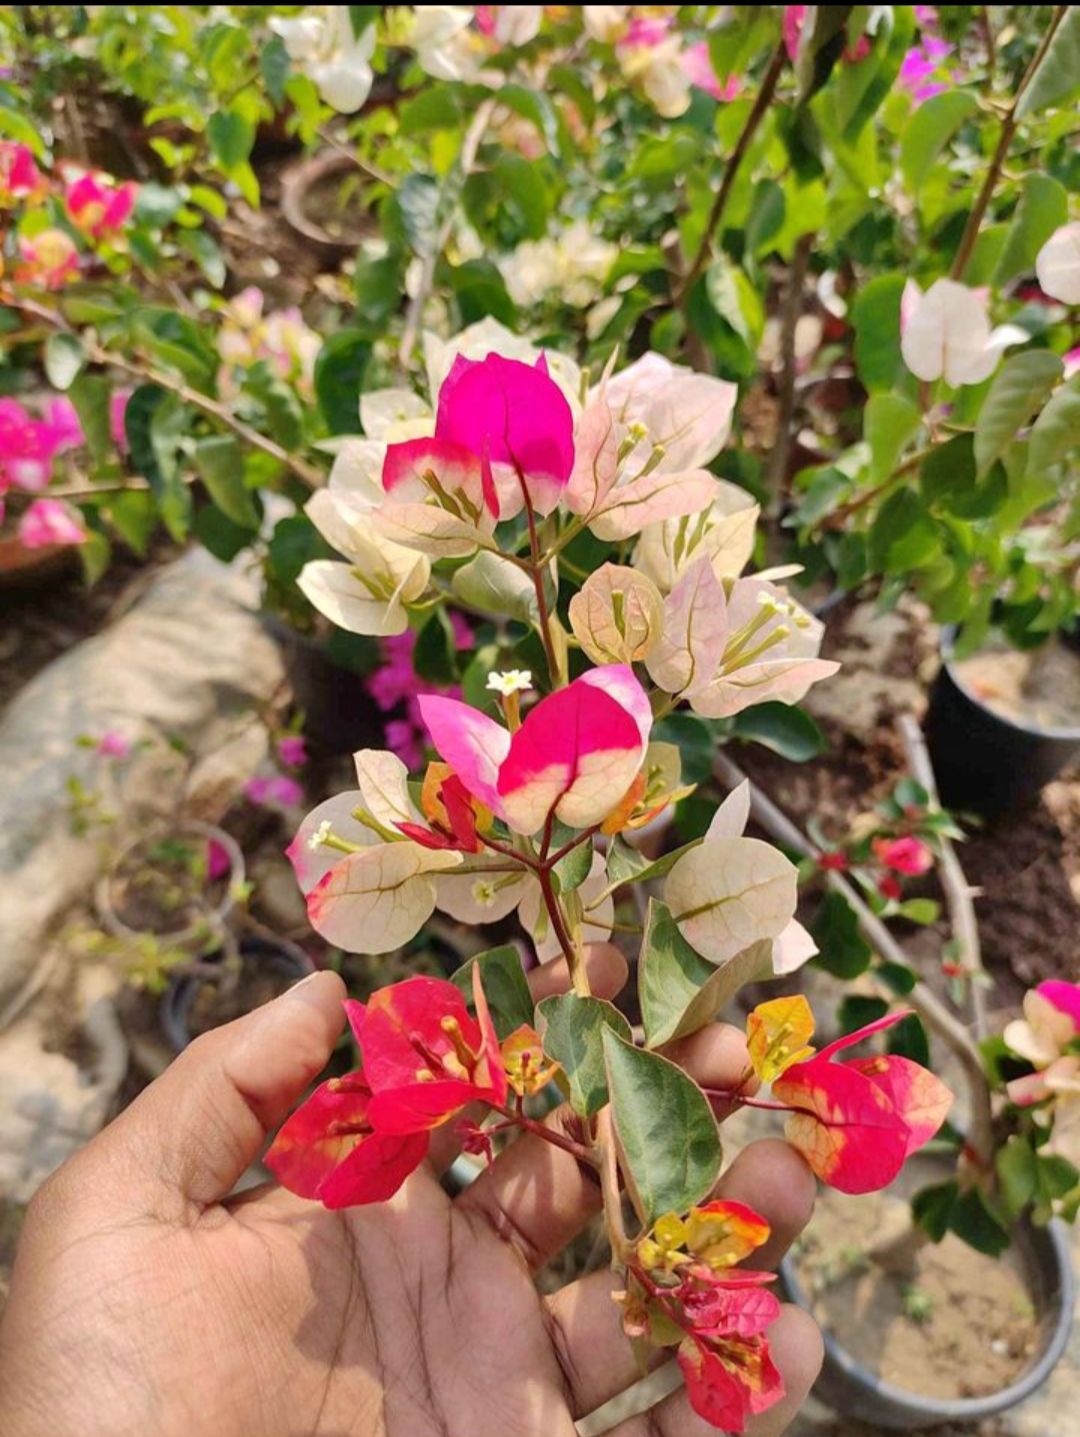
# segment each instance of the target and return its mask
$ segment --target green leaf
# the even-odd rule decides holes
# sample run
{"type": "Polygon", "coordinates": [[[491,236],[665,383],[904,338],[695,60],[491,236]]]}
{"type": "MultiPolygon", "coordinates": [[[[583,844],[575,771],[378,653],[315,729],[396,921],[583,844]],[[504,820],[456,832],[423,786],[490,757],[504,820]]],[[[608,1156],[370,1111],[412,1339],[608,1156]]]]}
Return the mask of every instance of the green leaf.
{"type": "Polygon", "coordinates": [[[854,355],[857,372],[867,390],[872,393],[892,390],[904,371],[900,349],[900,302],[906,279],[903,274],[886,274],[878,276],[861,288],[852,305],[852,321],[855,331],[854,355]]]}
{"type": "Polygon", "coordinates": [[[475,955],[452,975],[452,980],[472,1005],[472,970],[479,964],[482,985],[497,1034],[502,1041],[522,1025],[532,1025],[534,1018],[534,1005],[518,951],[511,943],[475,955]]]}
{"type": "Polygon", "coordinates": [[[173,395],[152,384],[136,387],[129,400],[125,412],[125,429],[131,466],[146,479],[157,500],[163,521],[171,536],[180,543],[186,537],[190,520],[191,503],[190,494],[179,471],[178,450],[189,422],[189,416],[173,395]]]}
{"type": "Polygon", "coordinates": [[[69,391],[69,396],[76,409],[87,442],[87,446],[95,462],[100,463],[113,457],[115,450],[111,428],[110,410],[112,387],[103,376],[82,373],[73,382],[69,391]]]}
{"type": "Polygon", "coordinates": [[[552,871],[557,879],[560,893],[568,893],[577,889],[590,874],[594,852],[591,842],[581,842],[553,867],[552,871]]]}
{"type": "Polygon", "coordinates": [[[979,477],[976,471],[974,437],[970,434],[961,434],[935,448],[924,461],[920,474],[920,488],[927,505],[938,506],[958,518],[973,519],[989,517],[1001,507],[1008,495],[1007,477],[1002,465],[995,465],[988,474],[979,477]]]}
{"type": "Polygon", "coordinates": [[[870,561],[873,567],[886,574],[905,574],[934,557],[940,547],[936,526],[926,513],[917,495],[907,486],[890,495],[875,516],[869,534],[870,561]]]}
{"type": "Polygon", "coordinates": [[[854,141],[891,92],[914,36],[914,15],[909,6],[892,6],[885,8],[874,43],[872,55],[858,64],[841,66],[839,84],[842,88],[845,81],[858,80],[860,72],[870,70],[871,79],[863,86],[861,95],[850,116],[844,122],[843,133],[846,141],[854,141]],[[880,37],[883,30],[887,37],[887,43],[882,47],[880,37]],[[876,69],[869,69],[876,59],[876,69]]]}
{"type": "Polygon", "coordinates": [[[435,241],[439,203],[439,186],[432,176],[420,173],[411,173],[404,179],[397,192],[396,199],[407,240],[418,255],[425,256],[432,251],[435,241]]]}
{"type": "Polygon", "coordinates": [[[889,1003],[881,997],[852,994],[843,998],[837,1010],[837,1020],[842,1035],[850,1035],[869,1025],[878,1021],[887,1014],[889,1003]]]}
{"type": "Polygon", "coordinates": [[[825,896],[810,926],[810,931],[820,951],[813,960],[814,964],[837,977],[848,981],[868,970],[874,953],[859,931],[857,918],[854,910],[841,893],[829,892],[825,896]]]}
{"type": "Polygon", "coordinates": [[[551,100],[545,93],[527,88],[521,84],[511,83],[502,86],[499,90],[499,101],[513,110],[535,126],[552,154],[558,155],[562,148],[559,117],[551,100]]]}
{"type": "Polygon", "coordinates": [[[314,384],[319,405],[332,434],[360,433],[359,398],[372,347],[366,333],[353,329],[343,329],[330,336],[323,345],[316,360],[314,374],[314,384]]]}
{"type": "Polygon", "coordinates": [[[700,958],[681,935],[667,906],[653,897],[649,906],[638,966],[638,991],[647,1047],[654,1048],[694,1032],[713,1020],[723,1007],[747,983],[772,977],[772,942],[759,942],[719,967],[700,958]]]}
{"type": "Polygon", "coordinates": [[[921,422],[920,412],[914,404],[901,396],[893,394],[874,394],[868,400],[864,415],[864,435],[871,452],[871,477],[880,483],[890,477],[908,440],[916,433],[921,422]]]}
{"type": "Polygon", "coordinates": [[[916,1222],[934,1242],[941,1242],[949,1230],[952,1213],[959,1196],[958,1182],[949,1181],[924,1188],[916,1194],[912,1201],[913,1216],[916,1222]]]}
{"type": "Polygon", "coordinates": [[[40,162],[46,160],[46,149],[39,126],[33,123],[26,117],[0,100],[0,136],[4,136],[28,146],[40,162]]]}
{"type": "Polygon", "coordinates": [[[86,530],[86,541],[77,547],[85,581],[88,586],[93,586],[104,574],[108,568],[112,555],[112,548],[106,535],[89,526],[86,530]]]}
{"type": "Polygon", "coordinates": [[[1027,472],[1038,475],[1059,462],[1080,446],[1080,374],[1072,378],[1052,395],[1032,428],[1028,456],[1027,472]]]}
{"type": "Polygon", "coordinates": [[[158,521],[157,508],[153,495],[147,490],[130,489],[103,497],[100,511],[119,538],[141,557],[145,555],[158,521]]]}
{"type": "Polygon", "coordinates": [[[907,188],[916,194],[932,170],[940,153],[963,122],[978,113],[978,100],[970,90],[953,89],[932,97],[914,109],[902,135],[900,150],[900,166],[907,188]]]}
{"type": "Polygon", "coordinates": [[[888,1054],[904,1057],[924,1067],[929,1067],[930,1061],[929,1044],[924,1024],[917,1014],[909,1014],[889,1031],[886,1041],[888,1054]]]}
{"type": "Polygon", "coordinates": [[[903,902],[900,906],[900,914],[909,921],[921,925],[928,925],[936,922],[940,912],[940,906],[936,901],[926,898],[915,898],[903,902]]]}
{"type": "Polygon", "coordinates": [[[655,1053],[639,1050],[605,1027],[603,1041],[612,1113],[631,1197],[643,1225],[651,1226],[658,1217],[670,1211],[681,1213],[704,1198],[717,1182],[722,1162],[722,1149],[716,1121],[705,1095],[679,1067],[655,1053]]]}
{"type": "Polygon", "coordinates": [[[290,72],[290,61],[283,39],[275,34],[262,48],[259,58],[259,67],[267,92],[277,110],[283,107],[286,97],[285,88],[290,72]]]}
{"type": "Polygon", "coordinates": [[[1029,114],[1041,114],[1069,99],[1080,87],[1080,10],[1075,6],[1068,6],[1049,46],[1031,80],[1021,96],[1016,108],[1016,118],[1022,119],[1029,114]]]}
{"type": "Polygon", "coordinates": [[[651,736],[654,741],[674,743],[680,750],[682,781],[687,784],[701,784],[711,776],[713,757],[717,747],[715,732],[706,721],[694,715],[685,713],[673,713],[654,725],[651,736]]]}
{"type": "Polygon", "coordinates": [[[998,1257],[1009,1247],[1010,1237],[1008,1230],[1001,1219],[992,1209],[985,1195],[977,1188],[972,1188],[958,1197],[950,1213],[949,1224],[952,1231],[974,1249],[991,1257],[998,1257]]]}
{"type": "Polygon", "coordinates": [[[786,704],[776,701],[768,701],[743,710],[735,717],[732,730],[734,736],[745,741],[759,743],[792,762],[804,762],[821,754],[828,747],[823,733],[810,715],[796,705],[786,704]]]}
{"type": "Polygon", "coordinates": [[[1020,199],[1007,233],[1005,244],[994,274],[994,284],[1002,286],[1019,274],[1033,272],[1037,253],[1054,232],[1068,221],[1068,196],[1063,184],[1048,175],[1032,173],[1023,177],[1020,199]]]}
{"type": "Polygon", "coordinates": [[[251,545],[254,532],[248,527],[239,525],[227,516],[214,503],[205,503],[197,508],[192,525],[192,533],[199,543],[211,554],[223,563],[230,563],[251,545]]]}
{"type": "Polygon", "coordinates": [[[524,237],[531,239],[542,239],[546,232],[550,207],[549,192],[538,166],[519,155],[504,152],[492,165],[490,173],[504,209],[515,218],[524,237]]]}
{"type": "Polygon", "coordinates": [[[607,870],[611,889],[630,881],[644,883],[666,875],[682,855],[697,846],[697,842],[689,843],[664,855],[659,859],[651,860],[628,844],[620,837],[616,836],[609,845],[607,870]]]}
{"type": "Polygon", "coordinates": [[[413,653],[413,666],[418,677],[431,683],[447,686],[456,682],[456,641],[451,623],[444,607],[435,608],[419,632],[413,653]]]}
{"type": "Polygon", "coordinates": [[[247,161],[253,147],[255,136],[255,127],[247,117],[235,110],[219,110],[210,116],[207,126],[207,137],[214,157],[226,172],[231,172],[247,161]]]}
{"type": "Polygon", "coordinates": [[[67,391],[79,375],[85,362],[85,354],[82,343],[76,335],[66,332],[53,332],[46,340],[44,355],[44,365],[46,376],[51,384],[58,390],[67,391]]]}
{"type": "Polygon", "coordinates": [[[244,483],[243,455],[237,440],[230,435],[216,435],[199,440],[195,446],[194,457],[197,470],[213,502],[233,523],[249,531],[257,530],[261,520],[251,492],[244,483]]]}
{"type": "Polygon", "coordinates": [[[995,1166],[1001,1197],[1010,1218],[1015,1220],[1034,1197],[1038,1186],[1037,1158],[1027,1139],[1019,1135],[1013,1135],[995,1154],[995,1166]]]}
{"type": "Polygon", "coordinates": [[[226,263],[221,249],[214,239],[206,230],[185,230],[177,236],[177,245],[189,254],[195,261],[207,282],[215,289],[223,288],[227,275],[226,263]]]}
{"type": "Polygon", "coordinates": [[[974,454],[978,475],[985,474],[992,464],[1006,452],[1023,426],[1028,422],[1062,374],[1062,362],[1057,356],[1046,351],[1031,351],[1015,355],[1007,360],[994,379],[984,401],[975,427],[974,454]]]}
{"type": "Polygon", "coordinates": [[[599,1111],[608,1101],[607,1071],[605,1066],[603,1035],[608,1029],[627,1042],[631,1039],[630,1024],[611,1003],[595,998],[570,993],[543,999],[536,1008],[545,1054],[562,1067],[569,1086],[569,1100],[575,1112],[587,1117],[599,1111]]]}
{"type": "Polygon", "coordinates": [[[480,610],[531,624],[539,620],[535,587],[527,574],[504,558],[483,550],[470,561],[455,571],[451,580],[451,588],[461,600],[480,610]]]}

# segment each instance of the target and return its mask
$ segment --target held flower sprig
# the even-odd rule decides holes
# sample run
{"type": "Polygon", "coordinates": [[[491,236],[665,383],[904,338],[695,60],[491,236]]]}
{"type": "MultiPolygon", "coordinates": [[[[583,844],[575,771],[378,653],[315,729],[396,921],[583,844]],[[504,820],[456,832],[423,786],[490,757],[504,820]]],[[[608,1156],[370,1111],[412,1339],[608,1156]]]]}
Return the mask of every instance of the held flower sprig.
{"type": "Polygon", "coordinates": [[[363,1061],[355,1071],[325,1083],[284,1126],[267,1160],[287,1187],[334,1207],[389,1198],[424,1158],[432,1129],[453,1122],[467,1151],[492,1156],[494,1141],[526,1128],[597,1171],[628,1336],[651,1347],[676,1346],[693,1408],[705,1419],[736,1433],[783,1394],[766,1335],[779,1310],[766,1276],[739,1266],[769,1235],[751,1210],[712,1198],[723,1160],[714,1102],[753,1103],[757,1080],[773,1082],[773,1105],[789,1114],[788,1138],[822,1179],[852,1193],[883,1186],[942,1122],[950,1096],[931,1074],[899,1057],[836,1060],[841,1049],[899,1020],[900,1014],[812,1055],[813,1019],[801,998],[763,1005],[751,1019],[747,1079],[734,1094],[703,1091],[668,1055],[670,1043],[706,1026],[743,984],[794,972],[816,949],[796,919],[797,869],[781,852],[747,835],[749,785],[731,792],[702,836],[650,861],[634,836],[694,789],[683,781],[683,753],[657,725],[684,704],[697,728],[765,699],[793,703],[836,666],[818,658],[822,627],[766,575],[739,577],[753,550],[754,501],[706,469],[728,437],[733,387],[650,355],[590,387],[565,358],[538,354],[488,322],[446,347],[429,338],[426,350],[433,406],[406,390],[365,395],[360,409],[366,438],[347,442],[308,512],[347,561],[309,563],[300,584],[327,616],[362,633],[406,634],[450,603],[479,618],[466,696],[420,692],[415,702],[433,755],[413,781],[399,756],[369,748],[355,754],[357,788],[326,800],[306,818],[289,850],[315,929],[349,952],[383,953],[410,942],[437,907],[464,924],[504,923],[514,914],[541,959],[565,956],[572,991],[533,1003],[516,947],[491,948],[449,982],[414,977],[347,1007],[363,1061]],[[585,949],[615,931],[641,934],[638,973],[639,1038],[619,1009],[591,993],[585,949]],[[524,1103],[551,1080],[568,1102],[560,1124],[536,1124],[524,1103]],[[624,899],[647,886],[644,926],[624,899]],[[626,1231],[622,1190],[634,1204],[636,1230],[626,1231]],[[514,645],[508,625],[532,634],[514,645]]]}

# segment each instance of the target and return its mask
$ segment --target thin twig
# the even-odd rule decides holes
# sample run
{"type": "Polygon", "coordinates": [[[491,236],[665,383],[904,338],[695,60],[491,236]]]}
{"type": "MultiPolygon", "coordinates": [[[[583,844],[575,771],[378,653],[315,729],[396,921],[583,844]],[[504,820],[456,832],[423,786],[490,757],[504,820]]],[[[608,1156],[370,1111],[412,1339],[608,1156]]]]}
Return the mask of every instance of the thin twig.
{"type": "MultiPolygon", "coordinates": [[[[976,1164],[985,1170],[990,1164],[993,1148],[991,1095],[977,1044],[968,1029],[921,980],[906,998],[910,1006],[951,1049],[962,1064],[968,1084],[970,1104],[967,1146],[976,1164]]],[[[841,873],[827,872],[823,877],[830,888],[844,897],[855,914],[860,931],[882,959],[911,968],[911,960],[900,943],[841,873]]],[[[818,858],[819,850],[765,793],[751,784],[751,811],[756,822],[786,847],[806,857],[818,858]]],[[[714,772],[724,785],[732,790],[748,778],[741,768],[722,751],[714,758],[714,772]]]]}
{"type": "Polygon", "coordinates": [[[787,56],[785,44],[781,39],[774,51],[757,97],[736,142],[735,147],[727,164],[694,259],[689,268],[679,281],[674,300],[678,305],[687,296],[701,274],[707,262],[714,237],[724,213],[740,167],[754,137],[772,101],[787,56]]]}
{"type": "MultiPolygon", "coordinates": [[[[403,370],[408,367],[434,280],[436,265],[452,231],[455,208],[454,203],[448,203],[448,211],[443,220],[428,252],[424,257],[416,290],[407,308],[399,350],[399,364],[403,370]]],[[[455,199],[473,169],[481,141],[490,121],[495,105],[495,98],[490,98],[480,105],[463,139],[455,183],[444,191],[444,200],[455,199]]]]}
{"type": "MultiPolygon", "coordinates": [[[[121,356],[97,343],[82,333],[78,336],[88,360],[92,363],[111,368],[167,390],[186,402],[219,420],[247,444],[269,455],[291,471],[311,488],[321,487],[326,480],[322,471],[295,456],[236,417],[227,406],[148,364],[121,356]]],[[[8,298],[6,304],[43,321],[56,330],[70,333],[74,332],[62,315],[32,301],[16,298],[8,298]]]]}
{"type": "Polygon", "coordinates": [[[809,258],[815,238],[814,233],[805,233],[796,243],[789,273],[781,320],[780,348],[782,364],[779,395],[780,405],[777,418],[776,437],[769,470],[770,514],[774,519],[781,513],[785,496],[788,460],[792,439],[791,431],[795,408],[795,392],[797,372],[796,347],[797,325],[801,312],[809,258]]]}
{"type": "MultiPolygon", "coordinates": [[[[973,1024],[976,1040],[982,1040],[988,1032],[983,962],[973,898],[978,892],[968,884],[953,843],[947,835],[939,836],[941,858],[941,880],[947,903],[953,935],[959,948],[965,973],[969,977],[973,1024]]],[[[933,807],[941,808],[935,776],[922,730],[911,714],[903,714],[898,721],[911,774],[928,794],[933,807]]]]}
{"type": "Polygon", "coordinates": [[[1017,107],[1027,87],[1045,55],[1069,6],[1056,6],[1049,26],[1029,65],[1003,118],[1001,132],[988,170],[976,201],[969,215],[949,276],[957,282],[961,279],[969,261],[1009,149],[1017,123],[1017,107]]]}
{"type": "Polygon", "coordinates": [[[984,5],[978,7],[979,18],[987,53],[987,67],[988,77],[992,82],[995,76],[997,55],[996,42],[988,6],[984,5]]]}

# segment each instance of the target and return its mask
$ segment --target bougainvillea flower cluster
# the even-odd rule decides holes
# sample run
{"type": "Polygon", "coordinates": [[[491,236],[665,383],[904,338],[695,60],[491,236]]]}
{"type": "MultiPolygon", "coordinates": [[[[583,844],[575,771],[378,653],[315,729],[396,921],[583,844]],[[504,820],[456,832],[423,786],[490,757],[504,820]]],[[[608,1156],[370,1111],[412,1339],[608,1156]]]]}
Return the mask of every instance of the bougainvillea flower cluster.
{"type": "Polygon", "coordinates": [[[935,1075],[907,1058],[893,1054],[837,1060],[837,1055],[898,1023],[906,1014],[898,1011],[840,1038],[815,1053],[808,1045],[814,1030],[813,1016],[804,997],[777,999],[756,1008],[748,1023],[748,1045],[756,1074],[772,1085],[773,1097],[791,1111],[785,1134],[821,1180],[844,1193],[865,1193],[889,1185],[898,1174],[906,1158],[926,1144],[938,1132],[952,1104],[952,1094],[935,1075]]]}
{"type": "Polygon", "coordinates": [[[382,1201],[393,1195],[426,1154],[431,1130],[452,1118],[470,1103],[483,1101],[499,1109],[505,1103],[508,1086],[499,1043],[490,1018],[477,967],[473,987],[476,1017],[471,1016],[460,990],[447,981],[415,977],[376,992],[366,1006],[348,999],[345,1006],[350,1026],[362,1054],[362,1066],[342,1077],[326,1080],[283,1125],[264,1161],[289,1190],[336,1208],[382,1201]]]}
{"type": "Polygon", "coordinates": [[[691,1208],[684,1218],[672,1211],[660,1217],[648,1236],[638,1242],[628,1268],[626,1291],[618,1295],[628,1337],[657,1346],[675,1346],[693,1411],[724,1431],[742,1434],[750,1418],[767,1410],[784,1396],[783,1381],[771,1358],[766,1331],[780,1314],[780,1302],[768,1288],[775,1275],[736,1267],[769,1239],[770,1227],[754,1210],[740,1203],[718,1200],[691,1208]]]}

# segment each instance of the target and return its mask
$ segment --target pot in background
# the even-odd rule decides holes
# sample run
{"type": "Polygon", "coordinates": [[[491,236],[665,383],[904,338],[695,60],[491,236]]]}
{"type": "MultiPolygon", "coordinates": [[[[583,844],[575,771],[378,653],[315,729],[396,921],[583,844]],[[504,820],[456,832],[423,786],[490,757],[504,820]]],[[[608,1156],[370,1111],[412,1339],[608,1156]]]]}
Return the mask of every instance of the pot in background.
{"type": "MultiPolygon", "coordinates": [[[[220,960],[217,964],[203,963],[194,971],[180,971],[171,975],[160,1005],[160,1023],[167,1039],[177,1053],[182,1052],[194,1038],[190,1024],[195,1004],[202,989],[208,984],[222,982],[223,965],[220,960]]],[[[284,980],[284,988],[289,987],[315,971],[315,964],[306,952],[297,945],[281,938],[247,935],[240,940],[237,951],[240,965],[235,981],[242,982],[245,974],[262,969],[284,980]]]]}
{"type": "MultiPolygon", "coordinates": [[[[1067,1227],[1056,1219],[1047,1227],[1020,1225],[1014,1240],[1021,1244],[1034,1285],[1033,1299],[1042,1317],[1041,1346],[1037,1359],[1006,1388],[977,1398],[957,1399],[933,1398],[889,1384],[858,1362],[827,1330],[823,1332],[825,1351],[824,1364],[814,1392],[841,1413],[888,1431],[913,1431],[948,1422],[975,1423],[1007,1411],[1034,1393],[1047,1379],[1063,1355],[1070,1336],[1076,1292],[1067,1227]]],[[[780,1264],[780,1278],[787,1299],[812,1314],[813,1301],[800,1280],[794,1260],[788,1255],[780,1264]]]]}
{"type": "Polygon", "coordinates": [[[149,933],[168,939],[171,946],[190,952],[193,957],[200,957],[220,946],[221,937],[226,931],[227,920],[235,906],[237,893],[242,890],[246,873],[243,851],[231,836],[217,826],[194,820],[184,820],[166,834],[139,837],[121,851],[111,870],[100,879],[95,890],[95,905],[103,927],[117,938],[135,941],[149,933]],[[180,838],[194,836],[198,841],[217,846],[228,860],[228,880],[219,900],[208,907],[195,923],[179,929],[136,928],[121,917],[113,891],[113,884],[123,864],[141,849],[165,836],[180,838]]]}
{"type": "Polygon", "coordinates": [[[304,714],[303,732],[314,748],[331,755],[350,754],[361,748],[385,746],[383,716],[367,689],[365,676],[337,662],[317,640],[299,632],[272,614],[264,614],[263,623],[279,644],[289,682],[297,705],[304,714]]]}
{"type": "Polygon", "coordinates": [[[1080,751],[1080,724],[1065,729],[1045,729],[1017,722],[998,713],[965,689],[951,661],[956,630],[943,629],[941,641],[942,664],[933,684],[924,729],[942,803],[949,808],[993,818],[1034,804],[1042,788],[1080,751]]]}

